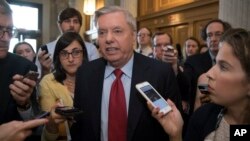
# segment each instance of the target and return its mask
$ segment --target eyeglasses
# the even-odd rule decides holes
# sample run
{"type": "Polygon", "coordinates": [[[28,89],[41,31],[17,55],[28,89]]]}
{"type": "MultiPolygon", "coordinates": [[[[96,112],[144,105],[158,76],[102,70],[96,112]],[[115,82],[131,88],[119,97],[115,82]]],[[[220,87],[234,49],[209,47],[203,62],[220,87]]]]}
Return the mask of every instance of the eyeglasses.
{"type": "Polygon", "coordinates": [[[207,35],[207,39],[211,39],[214,35],[215,38],[220,38],[221,37],[223,33],[221,32],[215,32],[214,34],[212,33],[208,33],[207,35]]]}
{"type": "Polygon", "coordinates": [[[72,55],[73,58],[77,58],[80,57],[83,51],[83,50],[78,49],[76,50],[72,50],[72,52],[71,53],[64,50],[61,51],[60,54],[59,54],[62,59],[68,59],[70,54],[71,55],[72,55]]]}
{"type": "Polygon", "coordinates": [[[17,32],[17,29],[14,27],[8,27],[0,26],[0,38],[2,38],[3,37],[5,33],[7,33],[9,37],[13,37],[17,32]]]}
{"type": "Polygon", "coordinates": [[[151,35],[146,33],[142,33],[137,35],[139,37],[141,37],[149,36],[151,35]]]}

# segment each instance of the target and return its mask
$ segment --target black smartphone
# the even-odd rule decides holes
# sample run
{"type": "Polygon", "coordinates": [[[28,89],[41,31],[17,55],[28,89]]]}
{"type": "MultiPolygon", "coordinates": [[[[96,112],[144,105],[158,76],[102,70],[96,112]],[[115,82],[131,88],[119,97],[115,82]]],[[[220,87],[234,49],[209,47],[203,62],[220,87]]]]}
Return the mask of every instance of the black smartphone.
{"type": "Polygon", "coordinates": [[[39,73],[34,71],[29,71],[28,73],[24,75],[24,78],[26,78],[36,81],[38,80],[39,73]]]}
{"type": "Polygon", "coordinates": [[[43,112],[39,114],[35,117],[35,119],[39,119],[44,118],[50,115],[50,112],[43,112]]]}
{"type": "Polygon", "coordinates": [[[42,47],[41,45],[41,50],[46,52],[47,55],[48,51],[47,45],[43,45],[42,47]]]}
{"type": "Polygon", "coordinates": [[[63,106],[65,107],[57,107],[55,110],[56,113],[66,117],[74,117],[75,116],[83,113],[83,111],[77,108],[68,106],[63,106]]]}
{"type": "Polygon", "coordinates": [[[202,94],[209,94],[208,88],[208,84],[198,84],[198,88],[202,94]]]}

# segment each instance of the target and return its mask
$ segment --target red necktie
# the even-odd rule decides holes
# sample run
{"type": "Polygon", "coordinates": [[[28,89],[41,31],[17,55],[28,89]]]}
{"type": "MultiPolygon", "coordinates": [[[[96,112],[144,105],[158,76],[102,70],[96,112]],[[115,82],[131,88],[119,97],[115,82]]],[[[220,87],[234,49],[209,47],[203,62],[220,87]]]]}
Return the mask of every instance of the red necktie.
{"type": "Polygon", "coordinates": [[[109,102],[109,108],[108,127],[108,141],[126,141],[127,135],[127,116],[126,103],[124,90],[123,85],[121,79],[120,79],[123,73],[120,69],[116,69],[114,72],[116,78],[113,83],[111,89],[110,97],[109,102]]]}

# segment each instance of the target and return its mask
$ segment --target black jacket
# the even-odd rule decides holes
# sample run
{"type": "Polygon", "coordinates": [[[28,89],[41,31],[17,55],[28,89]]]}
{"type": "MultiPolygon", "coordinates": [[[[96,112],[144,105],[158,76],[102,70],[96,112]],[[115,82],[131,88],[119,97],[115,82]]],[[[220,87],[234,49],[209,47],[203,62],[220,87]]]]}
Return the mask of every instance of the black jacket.
{"type": "MultiPolygon", "coordinates": [[[[13,81],[12,77],[16,74],[25,75],[29,70],[37,71],[37,68],[35,64],[28,60],[22,57],[15,54],[9,53],[8,53],[5,59],[0,59],[0,124],[6,123],[10,121],[17,120],[23,120],[19,114],[17,110],[17,105],[10,92],[9,86],[13,81]]],[[[34,90],[31,96],[32,108],[33,111],[35,115],[39,112],[39,108],[36,96],[36,90],[34,90]]],[[[36,140],[32,139],[30,139],[34,141],[36,140]]]]}
{"type": "Polygon", "coordinates": [[[193,56],[188,57],[185,63],[184,64],[184,72],[189,81],[190,87],[189,95],[190,109],[191,114],[193,111],[195,99],[196,94],[197,82],[199,76],[204,73],[208,71],[212,66],[212,61],[211,57],[209,53],[209,51],[206,52],[202,54],[198,54],[193,56]]]}
{"type": "Polygon", "coordinates": [[[223,107],[215,104],[209,103],[204,105],[195,111],[191,117],[189,122],[188,127],[185,138],[186,141],[203,141],[208,134],[209,134],[216,129],[216,125],[218,120],[218,118],[217,118],[223,107]]]}
{"type": "MultiPolygon", "coordinates": [[[[151,115],[151,113],[146,104],[145,100],[137,90],[136,91],[135,85],[140,82],[147,81],[153,85],[164,98],[169,98],[173,100],[177,105],[177,107],[181,108],[180,97],[176,80],[175,75],[170,65],[155,60],[137,53],[134,53],[134,61],[132,73],[131,88],[129,104],[128,116],[128,120],[127,139],[129,141],[144,141],[148,140],[167,141],[168,137],[158,122],[151,115]]],[[[74,141],[86,140],[87,141],[100,141],[101,121],[101,103],[105,68],[107,61],[102,58],[92,61],[85,65],[79,68],[76,83],[76,87],[74,101],[74,106],[83,110],[84,113],[78,118],[76,118],[76,123],[73,124],[71,130],[71,134],[74,141]]]]}

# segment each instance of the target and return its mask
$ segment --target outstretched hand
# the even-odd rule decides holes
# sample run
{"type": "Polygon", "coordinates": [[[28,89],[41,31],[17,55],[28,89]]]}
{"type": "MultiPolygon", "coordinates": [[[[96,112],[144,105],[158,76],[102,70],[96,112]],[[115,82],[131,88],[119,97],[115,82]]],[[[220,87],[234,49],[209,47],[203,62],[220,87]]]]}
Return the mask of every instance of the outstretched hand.
{"type": "Polygon", "coordinates": [[[172,140],[181,140],[182,135],[182,131],[183,125],[184,123],[181,115],[179,111],[176,107],[174,103],[170,100],[168,99],[167,101],[170,106],[171,106],[172,110],[166,114],[160,113],[159,111],[161,110],[158,108],[154,108],[153,105],[150,104],[150,102],[147,102],[147,104],[149,108],[152,112],[152,116],[158,120],[161,125],[164,129],[167,134],[169,135],[171,141],[172,140]]]}
{"type": "Polygon", "coordinates": [[[32,133],[32,129],[39,126],[47,123],[49,121],[45,118],[43,119],[36,119],[23,122],[24,121],[12,121],[1,125],[0,128],[0,140],[3,141],[22,141],[32,133]]]}

